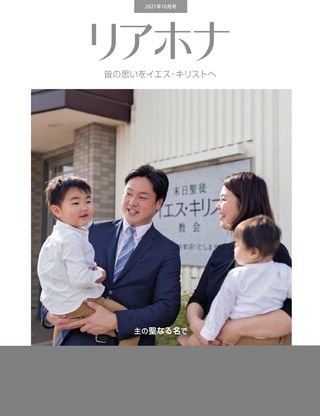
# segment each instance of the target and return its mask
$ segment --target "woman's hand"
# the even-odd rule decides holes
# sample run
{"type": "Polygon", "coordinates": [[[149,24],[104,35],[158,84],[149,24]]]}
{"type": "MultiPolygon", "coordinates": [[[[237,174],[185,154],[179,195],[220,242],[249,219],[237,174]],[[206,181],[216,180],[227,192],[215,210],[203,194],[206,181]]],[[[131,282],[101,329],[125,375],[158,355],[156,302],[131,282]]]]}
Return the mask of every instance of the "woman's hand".
{"type": "Polygon", "coordinates": [[[222,328],[217,338],[217,339],[221,340],[222,345],[235,345],[242,336],[253,337],[278,338],[287,335],[291,333],[291,317],[285,312],[281,310],[277,310],[269,313],[246,318],[231,320],[232,319],[227,320],[225,324],[222,328]]]}
{"type": "Polygon", "coordinates": [[[201,331],[204,325],[204,320],[197,317],[195,317],[191,320],[190,324],[190,328],[192,332],[196,337],[200,345],[206,346],[208,345],[208,341],[205,340],[200,334],[201,331]]]}
{"type": "MultiPolygon", "coordinates": [[[[216,340],[208,342],[208,341],[201,337],[200,333],[204,325],[204,319],[203,321],[204,312],[202,306],[197,303],[191,303],[187,308],[187,317],[189,324],[191,330],[197,341],[201,346],[216,345],[220,345],[220,342],[216,340]]],[[[180,335],[177,340],[181,346],[187,345],[187,335],[180,335]]]]}
{"type": "Polygon", "coordinates": [[[202,306],[197,303],[191,303],[187,308],[187,319],[189,323],[190,328],[192,332],[195,336],[200,344],[200,345],[204,345],[204,343],[203,339],[200,334],[200,332],[204,324],[204,320],[202,319],[204,315],[204,312],[202,306]]]}
{"type": "Polygon", "coordinates": [[[217,337],[217,340],[220,341],[220,345],[224,346],[229,345],[234,345],[238,342],[242,335],[241,334],[241,322],[239,322],[243,320],[237,319],[239,320],[234,320],[228,319],[222,328],[220,332],[217,337]]]}

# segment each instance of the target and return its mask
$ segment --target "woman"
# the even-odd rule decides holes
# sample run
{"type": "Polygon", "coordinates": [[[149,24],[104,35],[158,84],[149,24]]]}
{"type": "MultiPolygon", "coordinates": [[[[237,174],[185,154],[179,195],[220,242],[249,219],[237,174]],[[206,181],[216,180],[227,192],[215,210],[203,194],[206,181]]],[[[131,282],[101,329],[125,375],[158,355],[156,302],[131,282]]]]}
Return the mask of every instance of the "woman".
{"type": "MultiPolygon", "coordinates": [[[[227,177],[223,182],[220,199],[216,206],[220,216],[220,225],[223,229],[233,231],[240,222],[251,217],[262,214],[274,218],[270,205],[268,193],[265,181],[251,172],[240,172],[227,177]]],[[[204,319],[210,308],[211,303],[219,291],[228,272],[236,266],[234,258],[234,242],[218,246],[213,252],[205,268],[198,285],[187,306],[187,317],[191,331],[197,336],[201,344],[203,344],[200,332],[204,324],[204,319]]],[[[222,329],[214,345],[233,345],[239,342],[241,337],[261,337],[272,338],[283,337],[291,332],[291,300],[287,299],[284,303],[282,309],[263,315],[234,320],[228,320],[222,329]]],[[[291,259],[287,250],[281,243],[273,259],[275,262],[284,263],[291,267],[291,259]]],[[[178,339],[180,345],[186,345],[187,337],[182,335],[178,339]]]]}

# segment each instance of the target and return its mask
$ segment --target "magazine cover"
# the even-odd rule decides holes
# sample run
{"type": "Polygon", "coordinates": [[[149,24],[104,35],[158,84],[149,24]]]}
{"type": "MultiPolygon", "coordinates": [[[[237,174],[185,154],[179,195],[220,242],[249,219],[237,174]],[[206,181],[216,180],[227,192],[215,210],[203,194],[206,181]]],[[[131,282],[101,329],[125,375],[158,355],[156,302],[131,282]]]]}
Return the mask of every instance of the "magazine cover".
{"type": "MultiPolygon", "coordinates": [[[[55,220],[44,194],[48,181],[59,174],[83,177],[91,187],[94,213],[85,226],[97,221],[109,221],[123,218],[122,196],[126,188],[124,180],[130,171],[147,163],[168,175],[169,187],[158,209],[138,227],[152,218],[155,229],[179,246],[181,305],[166,299],[175,311],[164,319],[131,321],[130,335],[152,332],[161,345],[179,345],[176,340],[181,333],[191,334],[186,312],[186,304],[196,289],[213,251],[222,244],[233,242],[233,227],[222,223],[223,210],[218,206],[223,183],[226,177],[238,172],[251,172],[266,182],[271,211],[254,208],[240,219],[260,214],[271,215],[281,232],[281,241],[289,257],[283,261],[290,267],[293,252],[292,229],[292,114],[293,80],[285,67],[283,51],[273,40],[272,32],[264,38],[257,26],[262,12],[248,1],[258,14],[249,23],[236,12],[239,5],[233,4],[230,14],[224,7],[216,8],[203,2],[182,1],[166,2],[126,1],[121,5],[105,6],[106,13],[97,13],[93,7],[88,16],[85,12],[85,2],[78,4],[79,12],[76,20],[69,2],[64,13],[53,10],[51,20],[60,23],[53,32],[45,19],[39,19],[30,32],[30,41],[39,46],[29,48],[28,95],[23,84],[23,104],[30,102],[31,138],[28,149],[21,151],[24,163],[30,163],[29,186],[23,192],[30,192],[31,240],[25,262],[30,261],[31,286],[25,287],[30,293],[30,299],[22,301],[23,306],[31,309],[31,334],[26,324],[25,340],[20,336],[14,343],[31,344],[47,343],[53,335],[41,325],[41,285],[37,271],[40,249],[52,231],[55,220]],[[25,160],[25,153],[31,151],[31,159],[25,160]]],[[[103,296],[114,290],[113,274],[120,248],[117,234],[115,246],[110,249],[108,263],[103,264],[108,276],[102,284],[106,289],[103,296]]],[[[150,298],[134,304],[115,292],[110,296],[128,309],[149,308],[150,298]]],[[[217,291],[200,306],[203,321],[217,291]]],[[[295,343],[305,343],[299,337],[299,326],[293,336],[295,343]]],[[[75,296],[74,309],[78,307],[83,295],[75,296]]],[[[273,24],[280,25],[280,16],[273,16],[273,24]]],[[[72,310],[71,305],[58,310],[66,313],[72,310]]],[[[117,314],[124,317],[134,311],[117,314]]],[[[290,47],[284,36],[283,46],[290,47]]],[[[126,286],[124,278],[117,283],[126,286]]],[[[289,290],[283,301],[291,296],[289,290]]]]}
{"type": "Polygon", "coordinates": [[[314,180],[317,163],[316,138],[318,67],[314,57],[317,31],[314,13],[306,1],[303,11],[282,2],[166,0],[124,0],[117,2],[58,1],[51,5],[35,0],[27,5],[13,2],[6,13],[7,21],[1,29],[6,57],[2,79],[4,137],[2,168],[7,207],[3,208],[3,276],[1,280],[3,328],[0,346],[29,346],[51,357],[64,346],[117,346],[108,353],[132,358],[133,354],[165,354],[168,364],[176,353],[194,360],[196,354],[247,354],[239,351],[278,351],[278,355],[295,349],[288,346],[317,346],[320,340],[316,327],[318,282],[312,266],[316,257],[317,216],[309,210],[316,210],[318,197],[314,180]]]}

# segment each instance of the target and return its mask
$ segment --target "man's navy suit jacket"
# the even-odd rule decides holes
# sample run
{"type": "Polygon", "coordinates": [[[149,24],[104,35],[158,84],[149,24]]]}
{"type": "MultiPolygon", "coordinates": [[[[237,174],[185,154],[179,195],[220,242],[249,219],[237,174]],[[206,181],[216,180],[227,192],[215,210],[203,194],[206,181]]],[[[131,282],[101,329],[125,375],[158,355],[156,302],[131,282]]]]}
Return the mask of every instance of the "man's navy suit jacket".
{"type": "MultiPolygon", "coordinates": [[[[89,240],[95,249],[95,263],[106,270],[107,278],[103,283],[106,288],[103,295],[124,305],[128,310],[116,312],[118,323],[118,339],[122,340],[136,335],[135,330],[139,329],[142,333],[151,328],[168,327],[174,322],[179,312],[181,291],[180,286],[180,263],[179,246],[164,236],[152,226],[147,231],[132,254],[116,282],[113,282],[114,268],[118,240],[123,223],[123,220],[96,222],[89,227],[89,240]]],[[[64,340],[67,345],[87,345],[93,343],[94,336],[76,330],[68,331],[63,329],[55,345],[64,345],[64,340]]],[[[155,335],[141,335],[139,345],[155,345],[155,335]]],[[[48,311],[42,306],[42,319],[48,311]]]]}

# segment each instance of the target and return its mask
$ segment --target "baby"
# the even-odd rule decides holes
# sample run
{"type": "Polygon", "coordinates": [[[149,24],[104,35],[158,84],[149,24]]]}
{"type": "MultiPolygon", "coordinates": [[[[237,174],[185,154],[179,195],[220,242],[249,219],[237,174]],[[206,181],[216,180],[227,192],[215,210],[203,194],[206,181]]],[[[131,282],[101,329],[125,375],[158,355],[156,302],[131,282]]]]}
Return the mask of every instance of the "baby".
{"type": "MultiPolygon", "coordinates": [[[[267,313],[281,308],[285,299],[291,297],[292,274],[291,268],[284,264],[273,262],[273,257],[280,243],[281,231],[268,216],[260,215],[240,222],[234,231],[234,238],[235,244],[234,253],[237,264],[243,267],[236,267],[229,272],[219,292],[212,303],[200,334],[203,339],[203,344],[208,345],[210,341],[215,340],[225,322],[228,318],[235,319],[243,318],[267,313]]],[[[187,345],[201,345],[199,339],[194,335],[190,335],[187,345]]],[[[250,345],[255,344],[255,338],[246,337],[240,345],[250,345]]],[[[271,344],[266,340],[265,344],[271,344]]]]}

